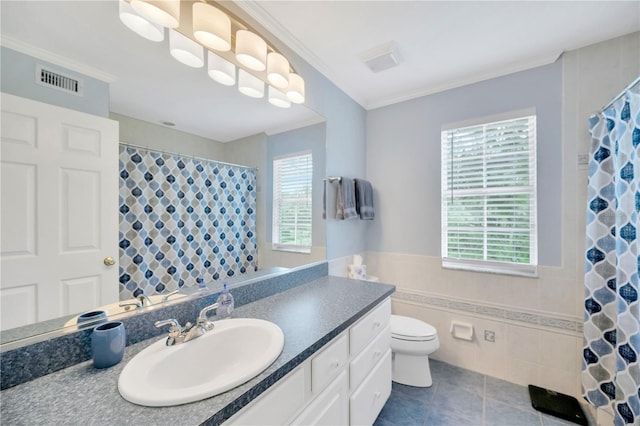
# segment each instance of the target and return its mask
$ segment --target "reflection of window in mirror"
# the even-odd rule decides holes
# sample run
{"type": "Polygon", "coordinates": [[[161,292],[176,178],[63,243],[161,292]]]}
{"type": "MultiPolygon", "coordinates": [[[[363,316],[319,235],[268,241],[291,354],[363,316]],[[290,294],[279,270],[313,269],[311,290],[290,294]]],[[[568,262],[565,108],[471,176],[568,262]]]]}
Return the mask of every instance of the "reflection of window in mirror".
{"type": "Polygon", "coordinates": [[[273,163],[273,214],[272,227],[273,249],[277,250],[310,253],[312,244],[312,185],[313,163],[311,150],[274,158],[273,163]]]}

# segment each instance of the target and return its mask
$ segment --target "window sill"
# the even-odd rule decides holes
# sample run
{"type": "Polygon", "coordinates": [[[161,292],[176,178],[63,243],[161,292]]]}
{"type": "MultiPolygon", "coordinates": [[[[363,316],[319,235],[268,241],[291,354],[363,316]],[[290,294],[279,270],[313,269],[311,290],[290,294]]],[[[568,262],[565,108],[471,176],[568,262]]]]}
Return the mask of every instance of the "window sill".
{"type": "Polygon", "coordinates": [[[499,274],[517,276],[531,278],[538,278],[537,265],[529,265],[482,261],[464,260],[448,258],[442,258],[442,266],[444,269],[465,270],[463,271],[479,272],[499,274]]]}
{"type": "Polygon", "coordinates": [[[277,251],[289,252],[293,253],[304,254],[310,254],[311,252],[311,247],[297,246],[291,246],[276,244],[272,244],[272,250],[277,251]]]}

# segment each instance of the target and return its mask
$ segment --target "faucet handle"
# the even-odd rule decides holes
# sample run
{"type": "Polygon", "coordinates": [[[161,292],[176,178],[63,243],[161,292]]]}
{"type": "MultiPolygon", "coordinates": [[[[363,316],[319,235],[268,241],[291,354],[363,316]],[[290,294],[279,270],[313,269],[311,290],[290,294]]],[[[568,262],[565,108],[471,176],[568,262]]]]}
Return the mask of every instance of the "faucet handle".
{"type": "Polygon", "coordinates": [[[143,306],[149,306],[153,305],[153,303],[150,298],[143,293],[140,293],[136,298],[141,304],[143,306]]]}
{"type": "Polygon", "coordinates": [[[164,295],[163,296],[161,300],[162,303],[167,302],[171,296],[172,296],[179,293],[180,291],[180,289],[177,289],[173,291],[164,295]]]}
{"type": "MultiPolygon", "coordinates": [[[[166,325],[170,325],[169,333],[171,337],[175,334],[176,336],[180,334],[182,332],[182,328],[179,323],[176,319],[169,319],[165,320],[157,321],[154,324],[155,327],[160,328],[166,325]]],[[[189,323],[186,325],[190,325],[189,323]]]]}
{"type": "MultiPolygon", "coordinates": [[[[183,328],[180,326],[179,322],[175,319],[168,319],[166,320],[156,321],[154,324],[155,327],[160,328],[166,325],[170,325],[169,334],[166,341],[166,346],[171,346],[175,344],[177,339],[181,336],[183,332],[183,328]]],[[[190,323],[186,325],[190,327],[190,323]]]]}
{"type": "MultiPolygon", "coordinates": [[[[133,301],[127,302],[123,302],[119,303],[119,307],[123,307],[134,306],[139,309],[143,307],[142,302],[134,299],[133,301]]],[[[126,308],[125,310],[129,309],[130,308],[126,308]]]]}
{"type": "Polygon", "coordinates": [[[214,327],[214,323],[207,318],[207,314],[211,311],[216,310],[219,306],[218,302],[208,306],[202,309],[199,314],[197,322],[197,325],[203,327],[207,330],[212,330],[214,327]]]}

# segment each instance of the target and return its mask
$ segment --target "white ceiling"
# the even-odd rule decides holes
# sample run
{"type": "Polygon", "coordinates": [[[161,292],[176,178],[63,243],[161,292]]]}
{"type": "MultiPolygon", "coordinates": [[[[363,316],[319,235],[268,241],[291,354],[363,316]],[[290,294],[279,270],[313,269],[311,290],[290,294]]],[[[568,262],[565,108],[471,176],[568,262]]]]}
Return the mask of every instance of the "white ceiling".
{"type": "MultiPolygon", "coordinates": [[[[563,52],[640,30],[640,1],[505,1],[501,2],[433,1],[242,1],[236,3],[245,11],[365,108],[369,109],[553,62],[563,52]],[[400,66],[374,75],[359,58],[362,53],[390,41],[396,41],[401,59],[400,66]]],[[[238,94],[237,89],[222,86],[210,80],[204,69],[192,69],[177,62],[168,53],[168,41],[156,43],[145,40],[126,28],[119,20],[117,1],[6,1],[0,1],[2,44],[83,73],[110,81],[110,111],[155,123],[170,121],[176,123],[176,129],[225,142],[261,132],[272,133],[323,120],[317,114],[300,105],[284,110],[270,105],[265,99],[257,100],[238,94]]]]}
{"type": "Polygon", "coordinates": [[[640,0],[630,1],[248,1],[238,3],[242,8],[365,108],[370,109],[553,62],[565,51],[582,47],[640,30],[640,0]],[[396,42],[402,60],[399,66],[376,74],[370,71],[360,59],[361,53],[391,41],[396,42]]]}

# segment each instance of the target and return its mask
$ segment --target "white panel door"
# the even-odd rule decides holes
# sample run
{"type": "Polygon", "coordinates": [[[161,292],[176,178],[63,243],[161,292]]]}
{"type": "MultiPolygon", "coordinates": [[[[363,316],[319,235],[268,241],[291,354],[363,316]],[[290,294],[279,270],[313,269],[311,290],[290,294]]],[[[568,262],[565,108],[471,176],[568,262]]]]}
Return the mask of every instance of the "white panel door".
{"type": "Polygon", "coordinates": [[[108,119],[2,93],[1,104],[0,205],[0,329],[7,329],[75,313],[118,301],[118,265],[105,265],[105,257],[118,258],[118,123],[108,119]]]}

